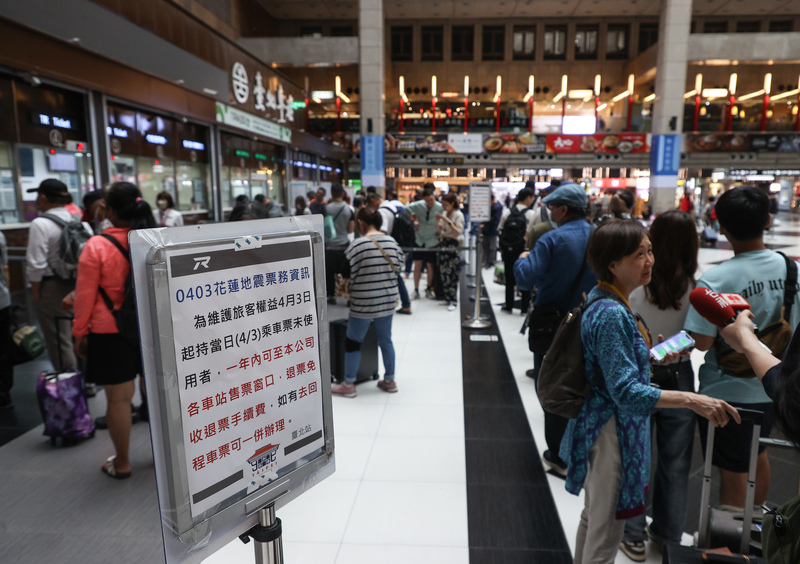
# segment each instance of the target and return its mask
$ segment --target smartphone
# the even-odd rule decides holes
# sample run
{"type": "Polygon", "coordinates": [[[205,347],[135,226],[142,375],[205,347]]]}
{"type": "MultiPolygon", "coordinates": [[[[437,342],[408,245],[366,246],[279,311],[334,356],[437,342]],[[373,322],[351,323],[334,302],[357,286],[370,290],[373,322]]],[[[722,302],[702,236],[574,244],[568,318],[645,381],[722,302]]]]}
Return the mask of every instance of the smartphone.
{"type": "Polygon", "coordinates": [[[656,345],[650,349],[651,358],[658,362],[662,361],[668,353],[680,353],[695,347],[695,342],[684,330],[656,345]]]}

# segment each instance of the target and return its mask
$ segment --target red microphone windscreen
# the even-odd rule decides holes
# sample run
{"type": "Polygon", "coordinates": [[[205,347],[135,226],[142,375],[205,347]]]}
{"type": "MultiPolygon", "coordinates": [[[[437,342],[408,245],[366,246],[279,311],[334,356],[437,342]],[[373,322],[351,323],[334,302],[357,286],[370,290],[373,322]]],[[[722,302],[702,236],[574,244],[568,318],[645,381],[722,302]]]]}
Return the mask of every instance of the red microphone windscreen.
{"type": "Polygon", "coordinates": [[[730,320],[736,316],[736,312],[727,300],[717,293],[707,288],[698,287],[691,291],[689,298],[691,303],[700,315],[715,325],[721,327],[727,324],[730,320]]]}

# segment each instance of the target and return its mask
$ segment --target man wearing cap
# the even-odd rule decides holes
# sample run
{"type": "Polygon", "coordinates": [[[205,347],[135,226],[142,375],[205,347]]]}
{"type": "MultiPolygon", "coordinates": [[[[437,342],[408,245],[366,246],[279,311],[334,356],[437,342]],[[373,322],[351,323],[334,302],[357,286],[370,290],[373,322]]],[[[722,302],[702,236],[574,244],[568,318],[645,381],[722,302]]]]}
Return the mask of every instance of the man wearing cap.
{"type": "MultiPolygon", "coordinates": [[[[538,289],[533,309],[553,307],[562,315],[580,304],[581,293],[588,292],[597,282],[596,277],[585,264],[585,255],[592,228],[586,220],[588,199],[584,189],[577,184],[570,183],[562,185],[542,200],[550,212],[550,217],[559,227],[540,236],[532,251],[522,253],[514,266],[514,275],[521,290],[531,290],[535,285],[538,289]]],[[[544,463],[560,476],[566,476],[566,465],[557,455],[568,420],[545,411],[545,436],[548,448],[543,455],[544,463]]],[[[545,354],[534,353],[534,370],[530,376],[538,383],[538,374],[545,354]]]]}
{"type": "MultiPolygon", "coordinates": [[[[60,303],[74,288],[74,280],[66,281],[68,273],[56,272],[52,265],[58,263],[62,226],[46,217],[38,217],[31,222],[28,237],[27,256],[27,275],[31,285],[31,292],[40,326],[42,330],[52,364],[58,371],[76,367],[76,360],[72,344],[71,327],[66,323],[56,323],[56,317],[65,315],[60,303]]],[[[28,192],[37,192],[36,205],[40,211],[57,217],[67,222],[76,221],[64,206],[71,200],[65,183],[55,179],[45,179],[37,188],[29,189],[28,192]]]]}

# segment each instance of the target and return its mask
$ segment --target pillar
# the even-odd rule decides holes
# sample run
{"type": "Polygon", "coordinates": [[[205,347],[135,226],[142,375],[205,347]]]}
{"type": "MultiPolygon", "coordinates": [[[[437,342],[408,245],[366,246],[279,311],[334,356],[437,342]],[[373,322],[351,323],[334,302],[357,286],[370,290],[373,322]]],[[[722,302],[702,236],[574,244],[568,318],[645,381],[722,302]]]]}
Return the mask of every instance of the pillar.
{"type": "Polygon", "coordinates": [[[359,82],[360,104],[361,162],[361,179],[363,187],[376,186],[381,192],[385,184],[384,159],[384,53],[383,40],[384,36],[382,0],[359,0],[359,82]]]}
{"type": "Polygon", "coordinates": [[[653,212],[657,214],[675,208],[675,190],[677,186],[681,150],[684,100],[683,96],[686,84],[688,45],[692,12],[692,0],[665,0],[662,5],[660,20],[656,78],[655,85],[656,98],[654,106],[652,128],[652,142],[650,164],[650,205],[653,212]]]}

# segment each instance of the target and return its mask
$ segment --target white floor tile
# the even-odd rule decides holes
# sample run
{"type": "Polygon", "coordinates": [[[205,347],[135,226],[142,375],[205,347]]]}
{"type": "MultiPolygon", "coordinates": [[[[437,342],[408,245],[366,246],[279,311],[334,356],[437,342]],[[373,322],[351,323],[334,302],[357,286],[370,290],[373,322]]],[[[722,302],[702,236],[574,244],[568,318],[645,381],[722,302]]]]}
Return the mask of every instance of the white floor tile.
{"type": "Polygon", "coordinates": [[[339,553],[337,564],[404,564],[412,563],[417,564],[469,564],[469,551],[467,547],[460,548],[420,546],[394,545],[343,544],[339,553]]]}
{"type": "Polygon", "coordinates": [[[277,516],[282,520],[283,536],[285,542],[306,542],[341,543],[361,482],[329,479],[318,484],[278,511],[277,516]]]}
{"type": "Polygon", "coordinates": [[[334,436],[346,435],[353,436],[374,436],[377,432],[385,410],[385,405],[372,402],[361,402],[359,397],[354,398],[334,397],[333,402],[334,428],[334,436]]]}
{"type": "Polygon", "coordinates": [[[464,435],[464,420],[463,407],[447,406],[429,406],[395,405],[388,403],[378,431],[378,437],[437,437],[463,441],[464,435]]]}
{"type": "Polygon", "coordinates": [[[357,481],[362,479],[376,438],[372,436],[354,436],[335,433],[335,462],[336,468],[335,473],[328,479],[337,480],[357,481]]]}
{"type": "Polygon", "coordinates": [[[466,484],[465,442],[447,438],[443,439],[413,437],[378,437],[374,443],[365,472],[363,476],[364,481],[401,482],[444,482],[466,484]]]}
{"type": "Polygon", "coordinates": [[[429,483],[376,482],[366,481],[361,485],[344,538],[344,544],[379,544],[468,548],[466,488],[464,484],[429,483]]]}
{"type": "Polygon", "coordinates": [[[425,406],[432,405],[463,406],[463,380],[456,378],[440,378],[436,375],[423,378],[415,377],[404,377],[402,381],[398,378],[398,393],[391,395],[388,402],[394,405],[412,405],[425,406]]]}

